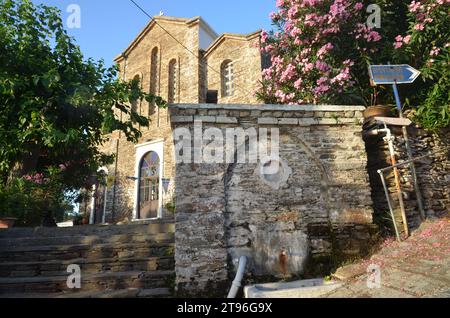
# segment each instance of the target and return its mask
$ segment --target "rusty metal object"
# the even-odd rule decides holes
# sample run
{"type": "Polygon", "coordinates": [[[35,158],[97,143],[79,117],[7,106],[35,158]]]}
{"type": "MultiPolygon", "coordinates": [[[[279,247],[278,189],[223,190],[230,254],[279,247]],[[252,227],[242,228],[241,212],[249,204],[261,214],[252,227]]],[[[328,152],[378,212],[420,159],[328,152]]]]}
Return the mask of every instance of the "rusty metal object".
{"type": "Polygon", "coordinates": [[[284,277],[288,276],[287,265],[288,258],[287,251],[283,248],[280,253],[279,256],[279,260],[280,270],[284,277]]]}

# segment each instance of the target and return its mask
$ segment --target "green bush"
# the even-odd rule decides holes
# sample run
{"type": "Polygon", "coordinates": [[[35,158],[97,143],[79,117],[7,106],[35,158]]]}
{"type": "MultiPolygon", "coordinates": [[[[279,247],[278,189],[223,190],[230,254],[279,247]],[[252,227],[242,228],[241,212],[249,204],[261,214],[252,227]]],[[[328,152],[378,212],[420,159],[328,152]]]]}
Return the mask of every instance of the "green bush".
{"type": "Polygon", "coordinates": [[[450,126],[450,22],[450,1],[424,0],[422,1],[412,1],[408,8],[409,10],[407,17],[409,27],[406,33],[399,34],[396,38],[394,43],[395,49],[393,53],[397,63],[407,63],[420,70],[422,74],[415,84],[405,88],[406,95],[409,96],[406,106],[415,110],[415,121],[419,123],[425,128],[432,130],[436,130],[450,126]]]}
{"type": "Polygon", "coordinates": [[[22,226],[29,227],[40,226],[44,217],[52,217],[58,222],[63,221],[66,214],[71,208],[60,179],[61,177],[60,171],[50,169],[45,177],[44,174],[36,174],[32,176],[26,176],[22,178],[16,178],[5,184],[0,184],[0,217],[9,217],[17,219],[16,226],[22,226]]]}
{"type": "Polygon", "coordinates": [[[7,185],[0,185],[0,217],[9,217],[17,219],[16,226],[39,226],[44,215],[41,202],[37,202],[37,198],[33,197],[32,193],[27,192],[27,189],[23,180],[19,179],[14,181],[7,185]]]}

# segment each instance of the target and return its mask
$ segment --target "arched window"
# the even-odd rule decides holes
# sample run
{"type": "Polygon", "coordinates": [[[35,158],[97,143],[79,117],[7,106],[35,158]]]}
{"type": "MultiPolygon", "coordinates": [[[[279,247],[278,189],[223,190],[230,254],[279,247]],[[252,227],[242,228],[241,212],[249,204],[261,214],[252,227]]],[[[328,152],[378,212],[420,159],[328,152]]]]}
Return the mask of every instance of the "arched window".
{"type": "Polygon", "coordinates": [[[139,213],[138,215],[140,219],[149,219],[158,217],[160,188],[160,158],[156,152],[148,152],[143,158],[140,164],[139,189],[139,213]]]}
{"type": "MultiPolygon", "coordinates": [[[[150,94],[156,95],[158,87],[158,79],[159,75],[158,68],[158,62],[159,56],[157,47],[156,47],[152,50],[151,54],[150,79],[150,94]]],[[[155,111],[155,104],[150,102],[149,107],[149,111],[148,115],[151,116],[155,111]]]]}
{"type": "Polygon", "coordinates": [[[176,59],[172,59],[169,64],[169,83],[168,102],[170,103],[174,103],[177,101],[178,93],[177,95],[178,89],[178,84],[177,86],[178,80],[178,68],[177,61],[176,59]]]}
{"type": "MultiPolygon", "coordinates": [[[[136,100],[131,103],[132,110],[135,112],[138,112],[139,100],[136,100]]],[[[135,75],[133,79],[133,81],[137,81],[136,80],[140,82],[141,80],[141,79],[140,75],[135,75]]]]}
{"type": "Polygon", "coordinates": [[[224,97],[232,96],[234,92],[234,87],[233,83],[234,79],[233,68],[233,62],[229,60],[227,60],[223,62],[221,67],[222,95],[224,97]]]}

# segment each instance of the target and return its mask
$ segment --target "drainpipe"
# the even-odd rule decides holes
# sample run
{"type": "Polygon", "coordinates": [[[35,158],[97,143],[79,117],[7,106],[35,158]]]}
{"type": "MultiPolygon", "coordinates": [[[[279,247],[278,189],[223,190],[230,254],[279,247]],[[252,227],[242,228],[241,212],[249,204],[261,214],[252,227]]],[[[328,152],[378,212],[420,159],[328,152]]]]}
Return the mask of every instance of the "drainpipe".
{"type": "Polygon", "coordinates": [[[236,298],[237,294],[239,290],[242,286],[241,284],[245,271],[247,263],[247,256],[243,256],[240,258],[238,270],[234,282],[233,280],[232,286],[228,295],[227,298],[230,299],[236,298]]]}

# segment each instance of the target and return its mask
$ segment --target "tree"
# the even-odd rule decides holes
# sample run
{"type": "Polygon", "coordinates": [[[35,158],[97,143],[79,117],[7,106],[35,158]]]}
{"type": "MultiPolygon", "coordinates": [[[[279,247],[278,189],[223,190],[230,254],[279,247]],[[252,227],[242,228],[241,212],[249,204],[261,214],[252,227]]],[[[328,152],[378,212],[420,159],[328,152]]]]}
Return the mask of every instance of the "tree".
{"type": "Polygon", "coordinates": [[[368,64],[410,64],[422,72],[421,80],[417,80],[413,85],[402,85],[400,94],[405,98],[405,108],[415,108],[415,121],[424,127],[433,130],[450,126],[450,33],[450,0],[422,0],[418,1],[390,0],[277,0],[278,12],[270,14],[278,32],[262,33],[262,51],[271,56],[272,66],[263,71],[262,86],[257,96],[264,102],[286,104],[325,103],[332,104],[390,104],[394,103],[391,86],[371,87],[369,81],[368,64]],[[370,4],[377,4],[381,9],[381,29],[369,29],[366,22],[369,15],[365,9],[370,4]]]}
{"type": "Polygon", "coordinates": [[[347,103],[370,104],[370,87],[367,67],[371,57],[379,50],[380,34],[366,25],[367,16],[365,5],[361,2],[350,0],[277,0],[278,12],[272,14],[272,19],[279,32],[262,33],[263,51],[271,56],[272,66],[263,72],[262,88],[258,94],[259,98],[267,102],[278,103],[302,104],[307,103],[347,103]]]}
{"type": "Polygon", "coordinates": [[[137,80],[126,82],[118,80],[118,67],[105,68],[103,61],[86,60],[74,40],[66,32],[58,9],[42,5],[34,5],[30,0],[0,0],[0,170],[1,182],[5,184],[8,180],[38,174],[47,175],[49,170],[59,169],[58,177],[61,182],[62,192],[87,186],[99,167],[111,162],[113,158],[100,152],[99,147],[106,139],[107,134],[117,130],[122,131],[129,141],[137,141],[141,135],[139,127],[149,125],[149,120],[135,112],[130,105],[134,102],[144,100],[162,107],[166,104],[161,98],[143,92],[137,80]]]}
{"type": "Polygon", "coordinates": [[[407,106],[412,107],[418,106],[415,114],[416,120],[424,127],[431,130],[436,130],[441,128],[450,127],[450,10],[450,0],[424,0],[420,1],[412,1],[408,7],[409,11],[407,19],[409,26],[407,32],[397,34],[394,45],[397,61],[412,65],[422,72],[421,80],[408,92],[411,97],[407,101],[407,106]]]}

